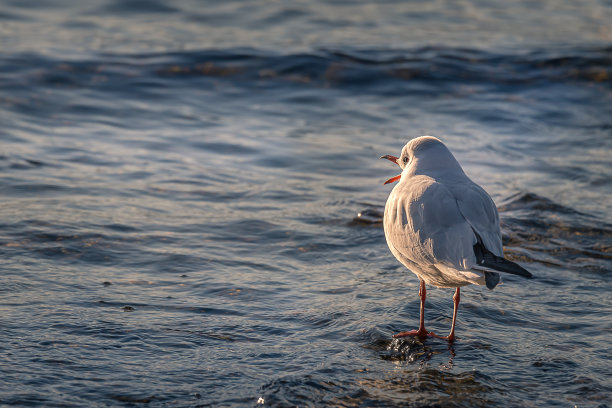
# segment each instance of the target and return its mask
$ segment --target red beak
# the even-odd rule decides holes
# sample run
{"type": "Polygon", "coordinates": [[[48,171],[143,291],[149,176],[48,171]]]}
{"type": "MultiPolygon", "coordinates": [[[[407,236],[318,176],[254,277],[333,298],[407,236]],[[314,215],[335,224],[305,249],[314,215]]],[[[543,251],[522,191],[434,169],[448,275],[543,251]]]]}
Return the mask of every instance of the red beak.
{"type": "MultiPolygon", "coordinates": [[[[385,155],[380,157],[381,159],[383,158],[388,160],[398,165],[400,164],[398,162],[399,158],[391,155],[385,155]]],[[[388,180],[384,183],[385,185],[397,181],[401,178],[401,174],[400,174],[388,180]]]]}
{"type": "Polygon", "coordinates": [[[398,160],[399,158],[395,156],[389,155],[385,155],[380,157],[382,160],[383,158],[388,160],[398,165],[398,160]]]}
{"type": "Polygon", "coordinates": [[[392,183],[399,180],[401,178],[401,174],[399,175],[398,175],[388,180],[383,183],[385,185],[391,183],[392,183]]]}

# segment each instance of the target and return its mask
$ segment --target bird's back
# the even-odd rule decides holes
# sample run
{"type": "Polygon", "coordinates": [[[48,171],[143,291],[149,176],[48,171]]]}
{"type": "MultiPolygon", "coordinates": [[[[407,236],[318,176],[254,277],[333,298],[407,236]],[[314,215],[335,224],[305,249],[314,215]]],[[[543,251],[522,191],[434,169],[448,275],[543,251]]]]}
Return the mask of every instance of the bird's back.
{"type": "Polygon", "coordinates": [[[401,180],[395,187],[388,198],[385,209],[384,222],[385,235],[390,249],[397,259],[427,283],[442,287],[454,287],[466,285],[471,283],[484,284],[484,275],[470,269],[477,263],[473,248],[477,241],[477,233],[485,240],[490,250],[497,255],[502,256],[501,236],[497,211],[492,200],[486,192],[466,177],[447,182],[425,175],[414,175],[401,180]]]}

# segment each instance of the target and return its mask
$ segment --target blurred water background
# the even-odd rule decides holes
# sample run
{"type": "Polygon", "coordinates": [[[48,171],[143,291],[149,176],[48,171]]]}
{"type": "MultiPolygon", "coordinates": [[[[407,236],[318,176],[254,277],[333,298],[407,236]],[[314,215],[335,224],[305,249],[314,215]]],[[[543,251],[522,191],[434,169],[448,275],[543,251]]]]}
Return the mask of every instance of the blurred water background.
{"type": "MultiPolygon", "coordinates": [[[[610,362],[611,310],[612,4],[609,0],[488,2],[477,0],[416,2],[306,1],[228,1],[0,0],[0,404],[20,406],[357,406],[611,407],[612,373],[610,362]],[[510,276],[494,292],[478,286],[464,289],[458,317],[458,341],[392,342],[392,333],[418,327],[418,279],[395,260],[387,248],[379,217],[390,188],[381,184],[398,170],[378,156],[398,153],[407,140],[426,133],[442,138],[475,181],[487,189],[500,208],[506,255],[534,273],[531,282],[510,276]]],[[[447,332],[452,314],[452,290],[430,288],[426,318],[431,330],[447,332]]]]}

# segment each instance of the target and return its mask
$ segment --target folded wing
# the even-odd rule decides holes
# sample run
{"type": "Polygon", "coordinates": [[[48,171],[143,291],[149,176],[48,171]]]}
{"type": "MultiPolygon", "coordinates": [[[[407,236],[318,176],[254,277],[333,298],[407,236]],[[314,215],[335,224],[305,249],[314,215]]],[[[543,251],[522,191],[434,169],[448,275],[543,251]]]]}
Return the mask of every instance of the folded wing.
{"type": "MultiPolygon", "coordinates": [[[[447,285],[459,284],[463,273],[464,284],[477,283],[478,278],[482,279],[482,272],[476,273],[470,271],[472,265],[476,265],[476,258],[473,248],[477,241],[473,228],[465,219],[452,192],[444,185],[427,176],[415,176],[410,179],[410,183],[398,184],[389,197],[385,210],[384,227],[388,243],[395,255],[409,268],[415,265],[432,265],[450,280],[447,285]]],[[[434,285],[447,286],[442,282],[433,281],[437,277],[429,277],[434,285]]]]}

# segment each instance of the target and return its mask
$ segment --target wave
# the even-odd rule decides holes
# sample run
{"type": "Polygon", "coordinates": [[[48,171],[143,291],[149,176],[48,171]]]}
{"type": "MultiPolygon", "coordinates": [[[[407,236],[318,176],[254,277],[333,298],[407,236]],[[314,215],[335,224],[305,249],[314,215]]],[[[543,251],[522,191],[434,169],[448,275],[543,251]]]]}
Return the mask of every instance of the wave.
{"type": "Polygon", "coordinates": [[[151,87],[162,86],[166,80],[191,82],[200,79],[230,80],[245,85],[265,87],[273,84],[338,88],[373,88],[382,93],[396,93],[409,88],[415,83],[458,84],[489,84],[499,86],[522,86],[548,82],[567,81],[593,82],[608,87],[612,81],[612,48],[535,50],[511,54],[503,54],[480,50],[437,47],[425,47],[409,50],[320,50],[307,53],[281,54],[252,49],[212,50],[140,54],[100,54],[90,59],[64,60],[31,53],[0,55],[0,88],[49,86],[54,87],[99,87],[111,91],[120,91],[122,87],[108,87],[108,83],[127,84],[139,87],[151,87]]]}

